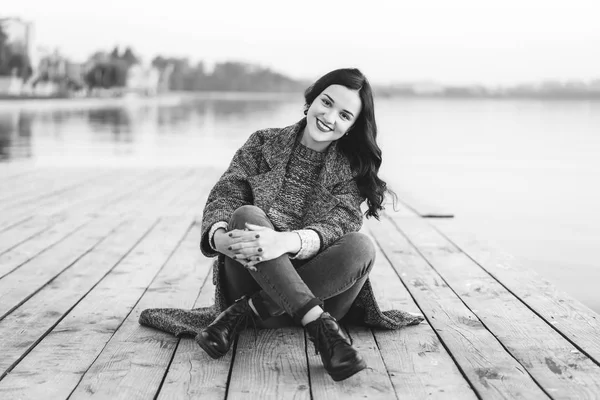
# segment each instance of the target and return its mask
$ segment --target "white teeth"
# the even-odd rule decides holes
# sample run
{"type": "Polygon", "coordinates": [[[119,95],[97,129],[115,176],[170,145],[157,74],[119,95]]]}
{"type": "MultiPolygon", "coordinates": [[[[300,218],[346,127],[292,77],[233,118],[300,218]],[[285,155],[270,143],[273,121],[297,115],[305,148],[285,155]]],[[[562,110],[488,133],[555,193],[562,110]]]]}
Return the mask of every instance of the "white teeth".
{"type": "Polygon", "coordinates": [[[331,131],[332,129],[323,124],[320,120],[317,119],[317,124],[320,128],[321,130],[326,131],[331,131]]]}

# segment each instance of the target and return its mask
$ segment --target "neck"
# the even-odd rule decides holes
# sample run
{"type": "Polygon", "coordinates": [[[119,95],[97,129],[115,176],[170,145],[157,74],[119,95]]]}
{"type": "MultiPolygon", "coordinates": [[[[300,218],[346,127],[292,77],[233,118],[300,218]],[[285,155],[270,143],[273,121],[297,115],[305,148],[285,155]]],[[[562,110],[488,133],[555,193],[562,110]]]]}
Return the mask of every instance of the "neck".
{"type": "Polygon", "coordinates": [[[329,141],[328,143],[322,143],[314,141],[310,136],[308,132],[307,127],[305,127],[302,134],[300,141],[301,144],[311,149],[312,150],[319,152],[325,152],[329,146],[330,145],[329,141]]]}

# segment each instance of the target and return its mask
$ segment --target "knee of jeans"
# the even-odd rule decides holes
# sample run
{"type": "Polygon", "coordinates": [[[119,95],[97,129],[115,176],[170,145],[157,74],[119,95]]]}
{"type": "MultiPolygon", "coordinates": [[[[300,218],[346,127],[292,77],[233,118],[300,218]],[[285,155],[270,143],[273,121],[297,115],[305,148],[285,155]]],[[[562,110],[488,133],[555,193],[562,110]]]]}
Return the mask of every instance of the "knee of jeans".
{"type": "Polygon", "coordinates": [[[231,229],[235,226],[239,226],[246,222],[262,225],[272,226],[265,213],[262,209],[256,206],[252,205],[245,205],[236,209],[231,216],[229,224],[231,229]]]}
{"type": "Polygon", "coordinates": [[[375,260],[376,254],[375,245],[370,237],[360,232],[353,232],[344,236],[344,243],[352,257],[354,259],[362,264],[368,265],[369,272],[375,260]]]}

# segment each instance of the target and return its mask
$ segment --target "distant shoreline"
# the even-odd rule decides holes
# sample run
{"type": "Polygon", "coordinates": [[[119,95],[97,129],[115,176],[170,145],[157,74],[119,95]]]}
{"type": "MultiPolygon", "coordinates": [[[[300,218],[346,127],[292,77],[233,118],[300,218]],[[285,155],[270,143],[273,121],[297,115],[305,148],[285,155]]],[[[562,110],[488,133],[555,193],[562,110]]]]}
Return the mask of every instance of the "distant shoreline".
{"type": "MultiPolygon", "coordinates": [[[[235,100],[271,100],[301,98],[302,92],[259,92],[237,91],[174,91],[154,96],[79,97],[64,96],[21,96],[0,94],[0,105],[5,106],[51,105],[70,105],[75,104],[95,106],[148,104],[176,104],[182,101],[192,99],[235,100]]],[[[588,93],[552,94],[507,94],[503,95],[497,94],[446,93],[432,94],[393,93],[375,90],[375,98],[422,100],[496,100],[500,101],[509,100],[562,101],[600,101],[600,92],[588,93]]]]}

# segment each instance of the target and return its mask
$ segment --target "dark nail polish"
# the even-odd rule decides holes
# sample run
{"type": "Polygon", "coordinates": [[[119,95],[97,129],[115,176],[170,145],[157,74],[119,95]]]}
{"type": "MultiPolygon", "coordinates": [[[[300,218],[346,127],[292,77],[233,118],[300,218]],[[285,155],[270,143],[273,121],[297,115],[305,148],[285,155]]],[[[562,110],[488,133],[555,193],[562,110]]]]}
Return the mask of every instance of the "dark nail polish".
{"type": "Polygon", "coordinates": [[[231,233],[229,233],[228,236],[231,237],[234,235],[231,233]]]}
{"type": "Polygon", "coordinates": [[[254,237],[259,238],[261,236],[258,234],[254,237]]]}
{"type": "Polygon", "coordinates": [[[230,246],[229,245],[228,250],[232,250],[232,247],[230,246]]]}
{"type": "Polygon", "coordinates": [[[262,252],[263,251],[262,248],[258,248],[258,252],[262,252]]]}

